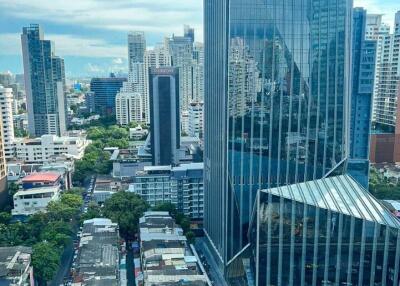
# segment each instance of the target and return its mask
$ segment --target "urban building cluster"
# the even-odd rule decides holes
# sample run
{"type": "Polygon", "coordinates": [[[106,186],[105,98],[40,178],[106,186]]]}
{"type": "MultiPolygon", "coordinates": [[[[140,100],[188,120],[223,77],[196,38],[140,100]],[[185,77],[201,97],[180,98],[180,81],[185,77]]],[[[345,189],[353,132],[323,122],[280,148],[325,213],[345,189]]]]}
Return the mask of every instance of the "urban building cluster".
{"type": "MultiPolygon", "coordinates": [[[[396,12],[393,28],[384,22],[381,14],[370,14],[363,8],[354,8],[349,0],[322,1],[264,0],[229,1],[225,0],[204,0],[204,43],[195,42],[195,30],[185,25],[182,36],[174,35],[151,47],[142,31],[130,31],[127,36],[128,73],[112,73],[107,77],[96,77],[67,84],[63,59],[56,55],[54,43],[45,39],[41,26],[34,24],[24,28],[21,37],[24,75],[0,74],[0,206],[7,201],[7,183],[17,183],[18,189],[12,197],[12,220],[22,221],[39,212],[46,212],[46,207],[73,186],[72,175],[78,160],[90,164],[103,160],[106,171],[82,179],[84,205],[79,212],[87,212],[89,201],[94,212],[102,213],[111,197],[122,192],[146,203],[152,211],[141,212],[137,233],[128,238],[118,233],[124,224],[98,217],[84,221],[76,239],[71,273],[73,285],[126,285],[132,271],[137,285],[400,285],[400,203],[396,200],[378,200],[369,189],[372,162],[389,188],[399,187],[400,132],[400,11],[396,12]],[[93,143],[86,134],[94,130],[100,134],[107,129],[121,131],[121,138],[100,138],[93,143]],[[83,161],[92,150],[96,160],[83,161]],[[160,206],[176,210],[155,211],[160,206]]],[[[35,279],[31,264],[32,248],[17,246],[0,249],[0,285],[30,286],[35,279]]]]}
{"type": "Polygon", "coordinates": [[[199,260],[194,248],[189,247],[187,240],[183,233],[182,229],[167,212],[146,212],[139,222],[140,267],[141,271],[135,272],[137,285],[158,285],[162,286],[173,285],[190,285],[203,286],[210,285],[210,281],[204,270],[199,264],[199,260]]]}

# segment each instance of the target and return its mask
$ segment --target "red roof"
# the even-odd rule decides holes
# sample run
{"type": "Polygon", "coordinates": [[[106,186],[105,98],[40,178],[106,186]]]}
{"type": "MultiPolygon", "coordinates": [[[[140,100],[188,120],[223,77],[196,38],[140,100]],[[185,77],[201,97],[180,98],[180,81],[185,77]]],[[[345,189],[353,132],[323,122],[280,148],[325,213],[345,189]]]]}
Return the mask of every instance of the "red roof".
{"type": "Polygon", "coordinates": [[[44,181],[45,182],[55,182],[59,179],[61,175],[59,173],[51,172],[36,172],[38,173],[33,173],[23,178],[22,181],[23,183],[36,182],[44,181]]]}

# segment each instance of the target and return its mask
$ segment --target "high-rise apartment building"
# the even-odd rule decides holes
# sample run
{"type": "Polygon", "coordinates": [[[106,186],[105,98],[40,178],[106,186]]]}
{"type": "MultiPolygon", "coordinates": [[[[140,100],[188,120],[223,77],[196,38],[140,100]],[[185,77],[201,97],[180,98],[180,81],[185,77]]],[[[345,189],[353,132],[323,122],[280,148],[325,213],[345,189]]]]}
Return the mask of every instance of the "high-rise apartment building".
{"type": "Polygon", "coordinates": [[[3,133],[2,120],[0,120],[0,171],[0,206],[3,206],[7,199],[8,194],[7,191],[7,169],[5,157],[3,141],[3,133]]]}
{"type": "Polygon", "coordinates": [[[14,101],[12,90],[11,88],[6,88],[0,85],[0,106],[1,110],[0,111],[3,128],[3,137],[2,135],[5,158],[8,159],[12,159],[14,155],[14,133],[13,110],[13,99],[14,101]]]}
{"type": "Polygon", "coordinates": [[[21,37],[24,67],[25,85],[28,113],[29,133],[34,136],[40,136],[44,134],[62,135],[66,130],[66,100],[64,92],[65,86],[65,78],[64,63],[63,59],[55,56],[53,43],[48,40],[44,40],[43,32],[39,25],[32,24],[28,27],[24,27],[21,37]]]}
{"type": "MultiPolygon", "coordinates": [[[[383,29],[385,33],[379,34],[378,39],[375,84],[373,108],[373,121],[379,125],[390,129],[394,129],[398,115],[397,116],[397,111],[400,76],[400,32],[398,28],[400,25],[400,11],[397,11],[395,19],[395,30],[393,34],[386,33],[386,29],[383,29]]],[[[371,38],[371,35],[367,33],[367,38],[371,38]]]]}
{"type": "MultiPolygon", "coordinates": [[[[252,217],[256,200],[259,196],[259,190],[281,187],[314,180],[344,172],[349,154],[349,145],[352,2],[347,0],[330,1],[252,0],[206,0],[204,4],[205,10],[205,116],[204,159],[205,215],[204,222],[206,237],[219,265],[224,269],[227,280],[236,285],[247,285],[243,279],[252,280],[255,285],[324,285],[320,275],[314,284],[306,284],[304,276],[296,275],[294,281],[282,280],[282,273],[294,268],[300,273],[314,265],[311,258],[315,253],[304,250],[304,256],[295,256],[296,261],[302,259],[303,263],[292,263],[288,255],[282,257],[291,264],[283,266],[277,256],[270,258],[261,255],[261,251],[269,251],[275,242],[269,239],[272,230],[280,232],[285,229],[295,232],[300,230],[295,225],[286,223],[286,217],[274,215],[268,207],[261,209],[258,217],[252,217]],[[267,228],[261,228],[258,223],[261,216],[268,221],[279,218],[277,225],[266,224],[267,228]],[[259,234],[255,237],[248,231],[257,228],[259,234]],[[264,280],[263,275],[273,275],[278,278],[264,280]]],[[[294,220],[304,212],[295,206],[294,220]]],[[[304,196],[313,196],[314,189],[307,189],[304,196]]],[[[292,251],[279,243],[279,250],[292,251]]],[[[336,261],[336,252],[331,254],[336,261]]]]}
{"type": "Polygon", "coordinates": [[[94,102],[95,112],[102,115],[110,115],[115,114],[115,99],[117,94],[122,87],[123,83],[128,79],[120,77],[116,77],[113,73],[107,78],[92,78],[90,84],[90,88],[91,92],[94,92],[94,102]]]}
{"type": "Polygon", "coordinates": [[[350,99],[351,103],[350,130],[350,157],[348,165],[349,172],[364,188],[368,189],[369,167],[369,153],[372,105],[374,88],[375,70],[376,56],[377,40],[365,40],[365,32],[367,16],[366,10],[362,8],[355,8],[353,12],[352,45],[352,87],[350,99]]]}
{"type": "Polygon", "coordinates": [[[128,34],[128,53],[129,71],[133,71],[133,67],[132,64],[137,63],[143,63],[144,59],[144,55],[146,50],[146,41],[144,32],[140,31],[133,31],[128,34]]]}
{"type": "Polygon", "coordinates": [[[203,102],[193,102],[189,105],[188,116],[188,135],[192,137],[194,137],[203,138],[204,128],[203,106],[203,102]]]}
{"type": "Polygon", "coordinates": [[[152,159],[153,165],[174,165],[178,163],[178,151],[180,147],[180,127],[179,104],[179,74],[177,69],[172,67],[164,67],[160,68],[151,68],[149,74],[150,107],[151,147],[152,159]]]}
{"type": "Polygon", "coordinates": [[[143,111],[142,96],[140,93],[132,92],[126,92],[122,91],[117,94],[116,99],[116,120],[119,125],[123,125],[125,126],[132,122],[136,122],[138,123],[143,122],[143,111]]]}

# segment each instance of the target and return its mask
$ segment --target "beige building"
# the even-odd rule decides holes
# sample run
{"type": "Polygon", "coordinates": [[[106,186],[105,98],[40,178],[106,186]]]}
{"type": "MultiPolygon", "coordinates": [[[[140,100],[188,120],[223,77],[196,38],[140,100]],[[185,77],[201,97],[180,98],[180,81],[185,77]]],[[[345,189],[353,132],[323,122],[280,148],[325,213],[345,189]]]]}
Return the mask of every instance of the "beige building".
{"type": "Polygon", "coordinates": [[[1,119],[0,121],[0,206],[2,206],[5,202],[7,198],[7,171],[5,157],[3,141],[3,123],[1,119]]]}

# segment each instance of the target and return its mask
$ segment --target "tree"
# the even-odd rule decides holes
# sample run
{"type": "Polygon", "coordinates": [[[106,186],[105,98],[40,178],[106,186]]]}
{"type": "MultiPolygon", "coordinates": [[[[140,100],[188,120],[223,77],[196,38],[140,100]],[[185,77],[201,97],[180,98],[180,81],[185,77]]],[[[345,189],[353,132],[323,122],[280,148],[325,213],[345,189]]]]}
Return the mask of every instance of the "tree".
{"type": "Polygon", "coordinates": [[[112,195],[109,199],[105,201],[103,210],[104,216],[119,224],[120,232],[121,236],[125,238],[125,239],[134,237],[138,229],[138,225],[139,219],[148,208],[147,204],[141,197],[136,194],[129,192],[121,191],[112,195]]]}
{"type": "Polygon", "coordinates": [[[186,237],[189,243],[189,244],[193,244],[195,242],[195,238],[196,236],[194,232],[193,231],[189,231],[186,233],[186,237]]]}
{"type": "Polygon", "coordinates": [[[103,217],[101,209],[97,203],[92,201],[88,204],[88,208],[86,213],[82,215],[81,219],[82,221],[91,219],[96,218],[103,217]]]}
{"type": "Polygon", "coordinates": [[[35,276],[38,280],[39,286],[46,285],[46,282],[51,280],[58,269],[60,262],[60,254],[55,250],[55,246],[48,242],[39,242],[33,246],[32,261],[32,265],[34,270],[35,276]]]}
{"type": "Polygon", "coordinates": [[[9,223],[11,219],[11,217],[12,217],[10,213],[6,212],[0,212],[0,224],[5,224],[5,225],[9,223]]]}
{"type": "Polygon", "coordinates": [[[77,210],[82,206],[83,202],[81,195],[74,194],[70,193],[64,193],[61,197],[61,203],[69,207],[77,210]]]}

